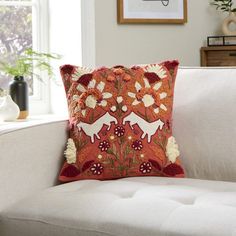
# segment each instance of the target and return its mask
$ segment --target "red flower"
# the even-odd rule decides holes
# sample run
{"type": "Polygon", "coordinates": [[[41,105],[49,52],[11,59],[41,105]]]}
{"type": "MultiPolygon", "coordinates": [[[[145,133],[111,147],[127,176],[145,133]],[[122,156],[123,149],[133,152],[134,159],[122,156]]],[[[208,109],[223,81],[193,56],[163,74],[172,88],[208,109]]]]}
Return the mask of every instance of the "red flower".
{"type": "Polygon", "coordinates": [[[146,174],[150,173],[152,169],[151,163],[149,162],[143,162],[140,166],[139,170],[140,170],[141,173],[146,174]]]}
{"type": "Polygon", "coordinates": [[[132,144],[132,148],[136,151],[138,151],[142,150],[143,146],[142,141],[140,140],[135,140],[132,144]]]}
{"type": "Polygon", "coordinates": [[[114,134],[119,137],[124,136],[125,133],[125,129],[121,126],[117,126],[114,131],[114,134]]]}
{"type": "Polygon", "coordinates": [[[107,151],[110,147],[110,143],[107,141],[102,141],[104,142],[100,142],[98,147],[99,147],[102,152],[107,151]]]}
{"type": "Polygon", "coordinates": [[[90,171],[95,175],[101,175],[103,171],[104,168],[103,167],[101,164],[102,163],[95,163],[91,166],[90,171]]]}

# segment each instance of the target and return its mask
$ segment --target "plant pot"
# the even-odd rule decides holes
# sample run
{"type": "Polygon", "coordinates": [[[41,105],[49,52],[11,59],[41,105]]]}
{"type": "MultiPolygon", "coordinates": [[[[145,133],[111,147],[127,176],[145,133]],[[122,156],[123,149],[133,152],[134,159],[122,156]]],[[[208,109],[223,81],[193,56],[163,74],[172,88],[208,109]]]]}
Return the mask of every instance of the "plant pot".
{"type": "Polygon", "coordinates": [[[228,36],[232,35],[236,35],[236,30],[232,31],[229,27],[231,23],[232,23],[236,24],[236,16],[234,12],[230,12],[229,14],[224,20],[222,24],[222,31],[224,35],[228,35],[228,36]]]}
{"type": "Polygon", "coordinates": [[[9,92],[10,95],[15,103],[19,106],[20,112],[18,119],[25,119],[27,118],[29,113],[28,110],[28,86],[23,76],[15,76],[13,81],[10,83],[9,92]]]}
{"type": "Polygon", "coordinates": [[[0,109],[0,120],[7,121],[13,121],[17,119],[20,113],[20,110],[16,103],[12,100],[11,96],[7,95],[6,97],[0,99],[4,100],[1,102],[0,109]]]}

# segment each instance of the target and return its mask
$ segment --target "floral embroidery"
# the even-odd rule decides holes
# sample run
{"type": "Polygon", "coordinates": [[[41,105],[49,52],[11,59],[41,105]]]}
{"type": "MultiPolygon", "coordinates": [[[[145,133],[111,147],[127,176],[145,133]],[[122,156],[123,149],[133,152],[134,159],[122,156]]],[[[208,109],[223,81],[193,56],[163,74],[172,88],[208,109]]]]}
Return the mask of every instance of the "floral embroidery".
{"type": "Polygon", "coordinates": [[[154,65],[148,65],[145,67],[145,71],[149,73],[153,73],[157,75],[160,79],[163,79],[167,76],[166,73],[165,69],[161,66],[157,64],[152,64],[154,65]]]}
{"type": "Polygon", "coordinates": [[[96,175],[101,175],[103,171],[104,168],[103,167],[101,164],[102,163],[94,163],[91,167],[90,169],[93,174],[96,175]]]}
{"type": "Polygon", "coordinates": [[[68,164],[71,164],[76,163],[76,147],[74,142],[73,139],[69,138],[67,142],[67,148],[64,153],[68,164]]]}
{"type": "Polygon", "coordinates": [[[161,64],[155,64],[144,66],[136,66],[129,68],[122,66],[117,66],[109,68],[104,67],[94,70],[68,65],[61,67],[61,73],[64,83],[69,106],[70,122],[69,127],[71,140],[69,138],[65,154],[66,160],[60,174],[60,180],[65,182],[70,180],[91,179],[107,180],[133,176],[152,175],[177,177],[184,177],[184,172],[178,159],[179,153],[178,147],[172,135],[171,114],[172,114],[173,92],[178,62],[174,61],[169,61],[161,64]]]}
{"type": "Polygon", "coordinates": [[[161,102],[161,100],[167,97],[167,93],[165,92],[159,94],[157,92],[160,88],[162,86],[162,82],[158,82],[153,85],[153,87],[152,88],[149,82],[145,77],[144,80],[143,78],[145,85],[144,89],[138,81],[137,83],[136,81],[135,86],[137,93],[128,92],[128,96],[132,98],[134,98],[134,100],[132,104],[134,106],[138,105],[141,103],[147,108],[152,107],[153,111],[157,114],[159,113],[159,108],[160,108],[165,111],[167,111],[167,107],[161,102]]]}
{"type": "Polygon", "coordinates": [[[142,150],[143,146],[142,141],[140,140],[135,140],[132,144],[132,148],[136,151],[138,151],[142,150]]]}
{"type": "Polygon", "coordinates": [[[108,106],[107,105],[107,99],[111,98],[112,96],[112,94],[108,92],[103,92],[105,87],[105,83],[101,81],[96,85],[96,79],[95,81],[94,79],[89,82],[87,91],[80,83],[77,87],[77,90],[81,92],[83,92],[82,93],[79,98],[79,107],[80,107],[82,111],[81,112],[84,117],[86,114],[86,109],[87,107],[93,109],[98,105],[104,107],[108,106]]]}
{"type": "Polygon", "coordinates": [[[107,151],[110,147],[110,143],[107,141],[102,141],[104,142],[100,142],[98,147],[99,147],[102,152],[107,151]]]}
{"type": "Polygon", "coordinates": [[[114,131],[114,134],[119,137],[124,136],[125,133],[125,129],[121,126],[117,126],[114,131]]]}
{"type": "Polygon", "coordinates": [[[170,162],[175,163],[177,158],[180,154],[178,147],[178,143],[177,145],[175,138],[172,136],[168,138],[168,141],[166,147],[166,154],[170,162]]]}
{"type": "Polygon", "coordinates": [[[80,77],[84,75],[89,74],[92,72],[92,69],[85,67],[77,67],[79,68],[75,69],[74,74],[73,72],[72,79],[73,81],[77,81],[80,77]]]}
{"type": "Polygon", "coordinates": [[[144,174],[147,174],[151,172],[152,168],[151,163],[149,162],[143,162],[140,166],[140,172],[144,174]]]}

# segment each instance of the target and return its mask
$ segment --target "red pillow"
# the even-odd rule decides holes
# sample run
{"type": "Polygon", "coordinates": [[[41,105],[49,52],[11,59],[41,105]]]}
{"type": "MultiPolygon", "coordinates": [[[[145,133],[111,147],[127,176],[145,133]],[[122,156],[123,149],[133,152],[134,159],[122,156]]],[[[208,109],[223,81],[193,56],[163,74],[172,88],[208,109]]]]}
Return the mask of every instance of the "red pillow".
{"type": "Polygon", "coordinates": [[[103,67],[99,69],[91,70],[86,68],[69,65],[65,65],[60,68],[67,96],[70,118],[70,136],[65,153],[66,160],[60,173],[59,179],[64,182],[85,179],[95,179],[104,180],[135,176],[160,176],[183,177],[184,173],[183,169],[180,164],[178,147],[172,134],[172,112],[174,87],[178,66],[178,61],[168,61],[160,64],[152,64],[144,66],[135,66],[131,68],[127,68],[122,66],[117,66],[110,68],[103,67]]]}

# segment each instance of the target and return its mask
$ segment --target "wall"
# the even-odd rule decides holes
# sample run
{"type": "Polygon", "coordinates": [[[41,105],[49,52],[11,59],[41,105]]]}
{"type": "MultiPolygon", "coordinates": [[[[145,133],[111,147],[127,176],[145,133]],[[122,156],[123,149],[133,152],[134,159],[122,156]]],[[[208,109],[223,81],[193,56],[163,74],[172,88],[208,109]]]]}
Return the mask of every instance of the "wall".
{"type": "Polygon", "coordinates": [[[207,36],[212,35],[216,35],[220,33],[220,25],[223,18],[223,14],[218,12],[211,6],[209,6],[209,0],[188,0],[188,23],[184,25],[117,25],[116,0],[96,0],[95,4],[96,56],[96,65],[98,66],[102,65],[123,64],[129,65],[132,64],[142,64],[161,61],[167,59],[176,58],[180,60],[181,65],[188,66],[199,66],[200,62],[200,55],[199,48],[204,45],[207,36]]]}

